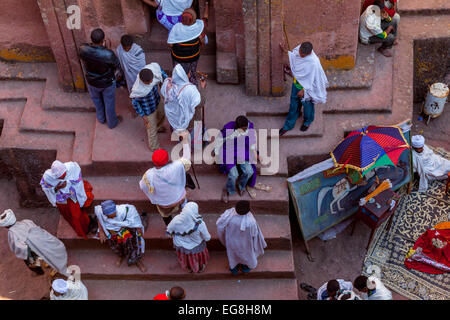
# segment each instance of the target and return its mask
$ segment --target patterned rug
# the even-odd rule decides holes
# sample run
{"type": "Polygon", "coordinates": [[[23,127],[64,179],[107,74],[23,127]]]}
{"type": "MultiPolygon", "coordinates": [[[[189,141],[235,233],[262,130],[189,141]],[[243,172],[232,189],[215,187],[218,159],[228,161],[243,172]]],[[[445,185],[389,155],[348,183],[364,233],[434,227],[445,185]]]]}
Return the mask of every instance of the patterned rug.
{"type": "MultiPolygon", "coordinates": [[[[414,183],[413,191],[408,195],[405,187],[398,191],[402,196],[389,231],[382,226],[378,229],[370,246],[364,262],[363,274],[367,275],[376,274],[386,286],[408,298],[416,300],[450,300],[450,273],[435,275],[408,269],[404,266],[405,255],[422,233],[439,223],[450,220],[450,196],[445,196],[445,180],[443,181],[434,181],[429,184],[429,188],[426,193],[418,193],[418,180],[414,183]]],[[[450,153],[440,148],[433,149],[436,153],[450,160],[450,153]]]]}

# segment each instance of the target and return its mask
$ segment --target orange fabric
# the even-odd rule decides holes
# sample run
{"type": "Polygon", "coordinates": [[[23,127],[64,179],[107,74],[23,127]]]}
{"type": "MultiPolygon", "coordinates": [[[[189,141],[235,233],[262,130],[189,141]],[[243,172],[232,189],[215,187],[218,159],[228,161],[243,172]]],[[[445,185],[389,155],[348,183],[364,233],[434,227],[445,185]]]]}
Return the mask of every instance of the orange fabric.
{"type": "Polygon", "coordinates": [[[93,189],[92,185],[86,180],[83,180],[84,187],[87,198],[87,199],[84,204],[83,208],[88,208],[92,203],[94,199],[94,194],[92,193],[93,189]]]}
{"type": "Polygon", "coordinates": [[[434,229],[438,229],[441,230],[446,229],[450,229],[450,221],[448,221],[440,223],[435,226],[434,225],[434,229]]]}

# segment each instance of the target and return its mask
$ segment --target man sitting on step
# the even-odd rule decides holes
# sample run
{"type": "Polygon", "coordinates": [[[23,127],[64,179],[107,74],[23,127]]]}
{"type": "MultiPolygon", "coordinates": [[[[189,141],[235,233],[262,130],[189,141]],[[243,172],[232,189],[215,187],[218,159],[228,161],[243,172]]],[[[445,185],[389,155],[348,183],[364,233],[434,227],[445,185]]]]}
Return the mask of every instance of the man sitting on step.
{"type": "Polygon", "coordinates": [[[239,196],[243,196],[246,189],[252,199],[256,198],[256,193],[255,189],[271,192],[271,187],[260,183],[256,183],[257,174],[256,167],[256,162],[261,160],[257,150],[256,139],[256,134],[253,123],[248,120],[245,116],[242,115],[237,117],[235,121],[228,122],[223,128],[220,135],[216,138],[214,151],[220,172],[227,174],[227,179],[226,186],[222,192],[222,201],[228,204],[229,196],[236,193],[236,182],[238,185],[239,196]]]}
{"type": "Polygon", "coordinates": [[[217,227],[217,234],[221,243],[226,247],[230,270],[233,275],[237,275],[240,269],[244,273],[248,273],[257,266],[257,257],[264,254],[264,250],[267,246],[263,235],[251,211],[250,204],[248,201],[238,201],[235,207],[227,210],[220,216],[216,223],[217,227]]]}
{"type": "Polygon", "coordinates": [[[158,139],[157,132],[163,129],[162,125],[164,120],[164,105],[159,93],[159,86],[166,77],[167,79],[167,75],[157,63],[152,63],[145,66],[140,72],[132,88],[130,96],[132,100],[132,104],[137,114],[143,118],[146,127],[148,138],[148,143],[149,147],[152,152],[160,148],[158,139]]]}
{"type": "Polygon", "coordinates": [[[376,0],[373,5],[368,6],[360,18],[359,33],[359,37],[362,44],[370,44],[381,43],[381,46],[377,50],[386,57],[393,57],[390,48],[397,43],[396,37],[397,31],[397,22],[390,17],[386,9],[382,0],[376,0]]]}
{"type": "Polygon", "coordinates": [[[181,135],[182,139],[183,155],[181,158],[168,164],[169,158],[167,151],[160,149],[156,150],[152,156],[152,161],[155,166],[146,171],[139,183],[140,188],[146,195],[152,204],[156,205],[158,211],[162,217],[167,227],[172,219],[172,214],[178,213],[186,202],[186,172],[191,168],[191,154],[189,138],[189,131],[184,131],[181,135]]]}
{"type": "MultiPolygon", "coordinates": [[[[134,205],[126,204],[117,205],[111,200],[107,200],[95,207],[95,212],[98,222],[98,235],[101,243],[107,242],[110,247],[119,257],[115,265],[119,267],[125,258],[129,266],[134,264],[144,273],[147,269],[141,261],[141,259],[145,251],[145,245],[144,234],[145,228],[141,218],[134,205]]],[[[146,213],[142,213],[146,223],[146,213]]]]}
{"type": "Polygon", "coordinates": [[[425,192],[428,188],[428,182],[434,180],[439,180],[446,179],[450,170],[450,161],[435,154],[429,147],[425,145],[425,138],[421,135],[414,135],[411,139],[411,143],[413,148],[412,152],[413,160],[413,170],[418,173],[420,178],[419,183],[419,192],[425,192]]]}

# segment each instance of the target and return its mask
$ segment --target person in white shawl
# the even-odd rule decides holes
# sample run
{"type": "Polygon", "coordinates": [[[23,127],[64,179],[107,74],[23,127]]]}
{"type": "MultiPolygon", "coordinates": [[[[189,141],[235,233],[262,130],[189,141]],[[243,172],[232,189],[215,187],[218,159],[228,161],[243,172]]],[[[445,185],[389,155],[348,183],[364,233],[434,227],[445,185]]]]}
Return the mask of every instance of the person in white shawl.
{"type": "Polygon", "coordinates": [[[46,170],[40,182],[41,187],[51,204],[58,207],[59,211],[64,218],[73,228],[77,235],[87,239],[87,235],[91,228],[95,223],[88,215],[86,207],[93,199],[92,193],[88,194],[92,197],[88,199],[85,187],[92,188],[87,181],[83,181],[80,166],[75,162],[69,162],[63,163],[57,160],[52,163],[51,169],[46,170]]]}
{"type": "Polygon", "coordinates": [[[102,243],[106,241],[110,247],[119,257],[115,265],[120,266],[125,258],[129,266],[134,264],[144,273],[147,269],[141,261],[141,259],[145,251],[144,228],[141,218],[134,205],[126,204],[117,205],[111,200],[107,200],[95,207],[95,212],[98,222],[98,234],[99,238],[102,243]]]}
{"type": "Polygon", "coordinates": [[[300,129],[302,131],[306,131],[314,120],[315,109],[315,105],[319,103],[326,104],[327,94],[326,88],[329,84],[326,76],[319,59],[313,50],[313,45],[309,42],[304,42],[291,51],[287,49],[285,44],[280,44],[280,47],[289,55],[290,67],[294,77],[291,91],[290,106],[288,114],[284,125],[279,131],[280,136],[293,129],[297,120],[302,114],[301,110],[303,105],[303,115],[304,121],[300,129]]]}
{"type": "Polygon", "coordinates": [[[181,16],[184,10],[190,8],[192,5],[193,0],[141,0],[144,2],[153,7],[157,8],[156,15],[158,22],[162,24],[169,32],[177,22],[181,22],[181,16]]]}
{"type": "Polygon", "coordinates": [[[450,160],[445,159],[435,154],[425,143],[425,138],[421,135],[414,135],[411,139],[413,162],[413,170],[418,173],[420,179],[419,182],[419,192],[427,192],[429,181],[446,179],[450,170],[450,160]]]}
{"type": "Polygon", "coordinates": [[[216,223],[218,237],[220,241],[226,248],[230,271],[234,275],[238,275],[239,269],[246,274],[257,266],[257,257],[264,254],[264,250],[267,246],[262,233],[253,215],[250,211],[250,203],[247,201],[238,201],[235,208],[228,209],[220,216],[216,223]]]}
{"type": "Polygon", "coordinates": [[[44,274],[42,261],[44,261],[55,270],[64,275],[67,275],[67,252],[63,243],[57,238],[38,226],[33,221],[26,219],[18,222],[14,213],[11,209],[7,209],[0,216],[0,226],[8,229],[8,241],[11,251],[15,254],[17,258],[24,260],[26,265],[34,272],[39,275],[44,274]]]}
{"type": "Polygon", "coordinates": [[[180,214],[176,215],[167,227],[166,233],[173,238],[173,244],[175,249],[176,249],[178,261],[183,270],[195,273],[200,273],[204,271],[208,263],[209,257],[209,253],[206,244],[211,238],[206,226],[199,212],[197,203],[193,202],[187,202],[183,208],[180,214]]]}
{"type": "Polygon", "coordinates": [[[76,279],[72,274],[67,280],[61,279],[61,278],[53,280],[52,284],[52,288],[50,292],[50,300],[88,300],[88,291],[85,285],[81,281],[76,279]]]}
{"type": "Polygon", "coordinates": [[[158,211],[162,217],[166,225],[170,224],[172,214],[179,212],[183,204],[187,202],[186,197],[186,172],[191,168],[191,154],[189,141],[187,137],[187,131],[182,134],[183,154],[181,158],[168,164],[169,156],[166,150],[159,149],[152,153],[152,161],[155,166],[146,171],[139,183],[140,188],[148,198],[152,204],[156,205],[158,211]]]}
{"type": "Polygon", "coordinates": [[[177,64],[173,70],[172,77],[165,80],[161,89],[161,93],[165,100],[165,114],[171,126],[177,133],[185,130],[188,128],[189,124],[195,113],[195,108],[201,104],[201,95],[197,87],[190,82],[186,73],[180,64],[177,64]]]}
{"type": "Polygon", "coordinates": [[[164,79],[168,77],[166,73],[162,69],[159,64],[154,62],[147,65],[141,70],[134,84],[130,95],[133,107],[138,115],[142,117],[147,130],[148,140],[148,144],[151,151],[154,151],[160,148],[157,133],[163,129],[162,125],[164,120],[164,114],[163,103],[159,93],[159,87],[162,83],[164,79]]]}
{"type": "Polygon", "coordinates": [[[121,37],[121,42],[116,50],[119,61],[124,72],[126,82],[129,93],[131,93],[132,88],[137,78],[139,71],[143,69],[146,65],[145,54],[144,50],[140,46],[134,42],[133,36],[127,34],[121,37]]]}
{"type": "Polygon", "coordinates": [[[384,2],[381,0],[377,0],[374,5],[369,5],[360,17],[359,30],[359,38],[363,44],[368,44],[381,43],[381,46],[377,50],[386,57],[392,57],[392,54],[389,49],[397,43],[396,38],[397,26],[398,20],[391,18],[385,9],[384,2]]]}
{"type": "Polygon", "coordinates": [[[361,298],[364,300],[392,300],[392,294],[377,277],[373,276],[368,277],[361,275],[355,279],[353,284],[356,289],[362,293],[361,298]]]}

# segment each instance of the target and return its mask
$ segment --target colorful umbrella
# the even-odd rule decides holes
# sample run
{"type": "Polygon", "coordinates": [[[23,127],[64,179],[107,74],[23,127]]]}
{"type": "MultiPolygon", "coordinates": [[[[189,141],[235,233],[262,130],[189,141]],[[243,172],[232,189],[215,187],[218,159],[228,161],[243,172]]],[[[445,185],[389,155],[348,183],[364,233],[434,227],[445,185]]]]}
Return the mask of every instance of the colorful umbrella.
{"type": "Polygon", "coordinates": [[[366,172],[376,167],[384,165],[396,165],[401,154],[405,150],[410,148],[400,128],[396,126],[369,126],[361,129],[353,131],[337,145],[335,149],[331,152],[331,156],[334,162],[336,167],[342,167],[351,168],[360,171],[366,172]]]}

